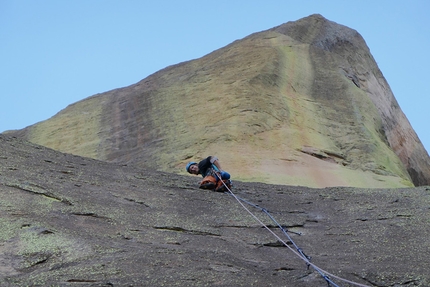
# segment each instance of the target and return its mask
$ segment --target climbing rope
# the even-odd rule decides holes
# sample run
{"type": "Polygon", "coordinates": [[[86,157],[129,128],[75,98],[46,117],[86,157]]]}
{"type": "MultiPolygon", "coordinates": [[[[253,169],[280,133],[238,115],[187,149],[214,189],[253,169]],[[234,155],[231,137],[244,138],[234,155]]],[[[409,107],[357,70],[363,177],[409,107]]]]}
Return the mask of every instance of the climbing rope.
{"type": "Polygon", "coordinates": [[[218,173],[215,173],[218,178],[223,184],[227,191],[225,193],[230,195],[235,198],[238,203],[263,227],[271,233],[275,238],[306,263],[307,267],[311,267],[319,273],[323,279],[327,282],[328,286],[341,287],[335,283],[329,278],[331,277],[339,280],[356,286],[365,287],[371,287],[371,286],[351,281],[337,276],[326,271],[321,268],[310,262],[311,258],[304,253],[296,244],[288,234],[287,232],[291,232],[282,227],[269,212],[268,210],[252,203],[241,198],[234,194],[228,186],[227,186],[218,173]],[[274,232],[244,205],[245,203],[255,208],[259,209],[267,215],[280,229],[287,238],[290,243],[294,246],[295,250],[290,246],[274,232]]]}

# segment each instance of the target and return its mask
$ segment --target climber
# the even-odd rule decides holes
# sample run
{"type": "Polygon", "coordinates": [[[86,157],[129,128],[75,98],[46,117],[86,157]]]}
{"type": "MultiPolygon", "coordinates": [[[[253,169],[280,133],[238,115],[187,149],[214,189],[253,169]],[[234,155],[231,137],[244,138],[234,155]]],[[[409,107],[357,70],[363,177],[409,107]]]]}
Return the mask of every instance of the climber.
{"type": "Polygon", "coordinates": [[[207,189],[214,190],[218,192],[223,192],[227,190],[226,186],[229,188],[231,188],[230,174],[222,170],[218,158],[214,156],[208,156],[207,158],[199,162],[189,162],[186,166],[186,170],[191,174],[202,175],[203,179],[200,183],[199,188],[203,189],[207,189]],[[222,180],[221,182],[220,177],[222,180]]]}

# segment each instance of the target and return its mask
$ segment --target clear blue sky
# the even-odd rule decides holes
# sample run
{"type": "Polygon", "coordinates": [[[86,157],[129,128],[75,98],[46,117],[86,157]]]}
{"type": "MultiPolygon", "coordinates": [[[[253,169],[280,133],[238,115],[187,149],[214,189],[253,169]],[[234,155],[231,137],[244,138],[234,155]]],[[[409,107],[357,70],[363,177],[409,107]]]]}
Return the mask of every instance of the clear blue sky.
{"type": "Polygon", "coordinates": [[[70,104],[95,94],[130,85],[167,66],[200,57],[252,33],[264,30],[317,13],[330,20],[357,30],[364,38],[401,107],[426,148],[430,152],[430,132],[427,126],[430,122],[430,84],[427,79],[430,75],[430,0],[364,0],[356,1],[334,0],[277,0],[248,1],[238,0],[196,1],[95,0],[0,0],[0,81],[1,93],[0,132],[11,129],[19,129],[49,118],[70,104]]]}

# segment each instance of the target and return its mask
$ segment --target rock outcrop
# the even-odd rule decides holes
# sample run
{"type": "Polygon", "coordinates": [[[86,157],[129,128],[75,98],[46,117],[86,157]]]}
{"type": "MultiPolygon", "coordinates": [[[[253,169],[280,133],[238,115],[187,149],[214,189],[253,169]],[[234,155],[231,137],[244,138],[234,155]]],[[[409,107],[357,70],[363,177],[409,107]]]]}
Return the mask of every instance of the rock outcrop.
{"type": "Polygon", "coordinates": [[[316,187],[342,186],[361,187],[398,187],[430,185],[430,158],[402,111],[364,41],[357,31],[330,21],[318,14],[248,36],[198,59],[170,66],[153,74],[133,85],[93,96],[69,106],[50,119],[11,134],[57,150],[111,162],[128,163],[167,172],[184,173],[184,163],[213,154],[217,155],[236,177],[242,180],[316,187]]]}
{"type": "MultiPolygon", "coordinates": [[[[227,194],[204,191],[197,189],[197,177],[183,176],[100,161],[62,153],[0,134],[0,219],[2,231],[0,235],[0,286],[266,286],[327,286],[324,280],[317,272],[310,268],[248,214],[233,197],[227,194]]],[[[321,189],[234,181],[233,191],[242,198],[266,208],[288,232],[290,236],[315,265],[338,277],[368,286],[430,286],[429,221],[430,192],[428,187],[400,189],[360,189],[335,187],[321,189]]],[[[294,248],[272,221],[259,210],[248,206],[253,213],[276,234],[294,248]]],[[[329,277],[340,286],[352,286],[334,277],[329,277]]]]}

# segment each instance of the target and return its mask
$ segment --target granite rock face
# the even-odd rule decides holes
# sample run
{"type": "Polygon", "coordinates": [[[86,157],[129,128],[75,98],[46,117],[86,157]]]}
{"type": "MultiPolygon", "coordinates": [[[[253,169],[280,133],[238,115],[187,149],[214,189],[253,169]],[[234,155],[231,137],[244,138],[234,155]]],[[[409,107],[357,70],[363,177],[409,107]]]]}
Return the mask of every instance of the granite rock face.
{"type": "Polygon", "coordinates": [[[184,164],[190,160],[198,160],[210,155],[217,155],[238,180],[317,187],[343,186],[360,187],[399,187],[430,185],[430,158],[402,111],[364,41],[357,31],[330,21],[319,15],[311,16],[254,34],[234,42],[201,58],[167,67],[130,86],[95,95],[69,106],[51,118],[11,134],[60,151],[112,162],[127,163],[167,172],[184,173],[184,164]]]}
{"type": "MultiPolygon", "coordinates": [[[[353,101],[371,101],[371,108],[376,108],[377,115],[370,124],[377,130],[377,134],[386,145],[395,152],[407,170],[415,185],[430,185],[430,163],[428,154],[421,143],[398,104],[387,82],[383,76],[363,39],[359,33],[349,28],[327,20],[319,15],[314,15],[292,23],[288,23],[275,28],[272,30],[292,37],[296,40],[310,45],[310,51],[315,77],[311,95],[321,103],[325,103],[324,109],[332,109],[333,115],[350,115],[351,117],[372,116],[364,111],[357,111],[357,105],[353,101]],[[352,91],[344,86],[342,76],[346,77],[359,89],[365,92],[365,97],[357,96],[359,91],[352,91]],[[340,73],[336,73],[336,69],[340,69],[340,73]],[[333,101],[338,103],[332,105],[333,101]]],[[[362,146],[375,143],[364,143],[370,138],[357,130],[358,134],[362,135],[362,146]]],[[[359,129],[367,128],[369,133],[369,124],[363,121],[364,125],[360,125],[359,129]]],[[[343,131],[338,136],[346,136],[343,131]]],[[[361,144],[357,140],[354,144],[361,144]]]]}
{"type": "MultiPolygon", "coordinates": [[[[312,268],[307,269],[306,264],[258,222],[230,194],[205,191],[197,189],[197,177],[158,172],[129,165],[109,163],[60,152],[0,134],[0,220],[2,231],[0,235],[0,286],[242,286],[327,286],[325,280],[312,268]]],[[[242,198],[267,209],[305,254],[312,257],[311,263],[330,273],[329,278],[339,286],[353,286],[337,277],[367,286],[430,286],[429,221],[430,191],[428,187],[385,189],[370,189],[343,187],[334,187],[319,189],[303,187],[234,181],[233,192],[242,198]]],[[[270,230],[295,250],[291,243],[268,217],[258,209],[246,205],[270,230]]]]}

